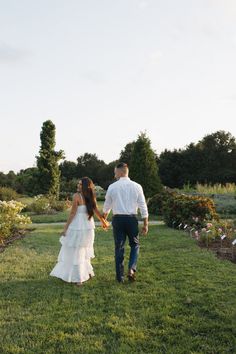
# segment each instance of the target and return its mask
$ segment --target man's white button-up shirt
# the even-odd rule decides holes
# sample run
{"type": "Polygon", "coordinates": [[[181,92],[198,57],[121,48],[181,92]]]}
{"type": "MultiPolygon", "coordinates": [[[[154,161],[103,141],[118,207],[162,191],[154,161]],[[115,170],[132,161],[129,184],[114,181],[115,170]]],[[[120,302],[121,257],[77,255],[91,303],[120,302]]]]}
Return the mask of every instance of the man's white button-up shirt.
{"type": "Polygon", "coordinates": [[[148,211],[142,187],[141,185],[133,181],[128,177],[122,177],[117,181],[110,185],[107,191],[104,205],[103,210],[104,213],[109,213],[112,208],[113,215],[122,214],[128,215],[137,214],[139,208],[142,218],[148,217],[148,211]]]}

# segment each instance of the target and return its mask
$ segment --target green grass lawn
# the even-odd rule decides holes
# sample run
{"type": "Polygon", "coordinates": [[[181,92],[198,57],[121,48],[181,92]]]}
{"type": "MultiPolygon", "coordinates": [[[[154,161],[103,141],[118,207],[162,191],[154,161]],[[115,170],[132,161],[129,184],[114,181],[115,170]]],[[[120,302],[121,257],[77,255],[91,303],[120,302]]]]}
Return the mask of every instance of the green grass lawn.
{"type": "MultiPolygon", "coordinates": [[[[31,216],[30,217],[33,223],[49,223],[66,222],[68,218],[70,211],[71,210],[67,210],[65,211],[58,212],[54,214],[47,214],[35,215],[34,213],[28,212],[22,213],[25,215],[31,216]]],[[[159,220],[160,222],[160,218],[158,215],[158,217],[154,215],[149,215],[149,219],[152,220],[159,220]]],[[[98,202],[98,207],[101,213],[102,213],[103,202],[98,202]]],[[[111,221],[112,217],[112,212],[111,212],[108,217],[108,220],[111,221]]],[[[96,216],[95,215],[95,220],[98,220],[96,216]]],[[[141,220],[141,217],[138,218],[141,220]]]]}
{"type": "Polygon", "coordinates": [[[28,212],[22,214],[24,214],[29,215],[33,223],[50,223],[65,222],[67,221],[70,211],[68,210],[64,211],[58,212],[54,214],[42,214],[38,215],[28,212]]]}
{"type": "Polygon", "coordinates": [[[209,251],[201,249],[185,233],[170,229],[164,226],[151,226],[148,238],[142,238],[136,283],[131,284],[127,282],[122,285],[115,282],[112,232],[96,231],[95,251],[96,255],[93,264],[96,276],[80,288],[49,276],[50,271],[55,264],[60,245],[58,241],[60,226],[39,226],[35,231],[24,239],[16,242],[0,254],[0,329],[0,353],[66,353],[163,353],[210,354],[236,353],[236,266],[232,262],[219,260],[209,251]]]}

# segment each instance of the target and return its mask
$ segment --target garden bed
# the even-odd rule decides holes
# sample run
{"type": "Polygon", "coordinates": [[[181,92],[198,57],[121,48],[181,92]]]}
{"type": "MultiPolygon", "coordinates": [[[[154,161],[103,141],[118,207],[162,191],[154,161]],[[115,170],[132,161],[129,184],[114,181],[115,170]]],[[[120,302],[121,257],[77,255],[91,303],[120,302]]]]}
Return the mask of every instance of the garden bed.
{"type": "Polygon", "coordinates": [[[234,263],[236,263],[236,246],[233,246],[232,244],[232,240],[226,239],[224,240],[216,240],[212,242],[207,246],[205,242],[201,241],[198,241],[198,243],[199,247],[204,248],[210,249],[211,251],[215,253],[218,258],[228,260],[234,263]]]}

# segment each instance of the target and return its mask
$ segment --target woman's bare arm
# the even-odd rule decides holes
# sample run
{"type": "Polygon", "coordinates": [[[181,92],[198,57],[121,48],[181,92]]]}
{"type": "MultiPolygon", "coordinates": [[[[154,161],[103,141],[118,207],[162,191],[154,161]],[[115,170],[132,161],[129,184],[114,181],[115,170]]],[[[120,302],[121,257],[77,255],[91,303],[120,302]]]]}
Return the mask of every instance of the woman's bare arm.
{"type": "Polygon", "coordinates": [[[61,234],[65,235],[66,232],[76,213],[78,206],[78,195],[76,194],[74,194],[73,199],[72,207],[67,221],[64,227],[63,233],[61,234]]]}
{"type": "Polygon", "coordinates": [[[98,218],[102,224],[103,229],[104,228],[108,228],[109,224],[104,218],[103,216],[98,209],[96,205],[96,208],[94,210],[95,213],[98,218]]]}

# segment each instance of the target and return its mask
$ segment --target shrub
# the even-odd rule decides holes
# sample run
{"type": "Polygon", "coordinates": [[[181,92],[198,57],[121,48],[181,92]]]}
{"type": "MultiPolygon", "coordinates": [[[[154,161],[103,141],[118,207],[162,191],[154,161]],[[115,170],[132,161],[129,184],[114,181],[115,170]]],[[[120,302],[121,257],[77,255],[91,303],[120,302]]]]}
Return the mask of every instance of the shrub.
{"type": "Polygon", "coordinates": [[[163,215],[163,208],[164,204],[174,193],[175,192],[169,189],[163,189],[161,192],[155,195],[151,198],[149,199],[148,204],[148,209],[150,214],[157,215],[163,215]]]}
{"type": "Polygon", "coordinates": [[[0,200],[5,201],[7,201],[16,200],[19,196],[15,190],[11,188],[7,187],[0,187],[0,200]]]}
{"type": "Polygon", "coordinates": [[[70,192],[63,191],[65,192],[60,192],[59,196],[59,200],[62,201],[69,200],[67,199],[72,200],[73,196],[74,193],[70,192]]]}
{"type": "Polygon", "coordinates": [[[27,207],[27,210],[30,211],[34,212],[36,214],[52,214],[58,211],[64,211],[71,207],[71,203],[69,200],[59,201],[52,197],[48,197],[44,195],[39,195],[35,197],[34,198],[34,202],[27,207]]]}
{"type": "Polygon", "coordinates": [[[220,240],[223,235],[225,237],[222,239],[230,240],[234,239],[236,236],[236,228],[235,230],[236,222],[234,221],[225,221],[219,220],[221,221],[214,221],[209,223],[209,222],[200,230],[199,231],[200,240],[204,243],[210,244],[214,241],[220,240]]]}
{"type": "Polygon", "coordinates": [[[68,199],[67,201],[63,200],[59,201],[57,200],[53,200],[51,201],[50,202],[50,206],[52,210],[59,211],[66,211],[71,205],[71,203],[68,199]]]}
{"type": "Polygon", "coordinates": [[[39,195],[34,197],[34,202],[27,208],[31,211],[37,214],[41,214],[50,213],[51,209],[51,208],[50,204],[49,199],[42,195],[39,195]]]}
{"type": "Polygon", "coordinates": [[[96,185],[95,188],[95,192],[97,201],[104,201],[105,199],[106,191],[100,186],[96,185]]]}
{"type": "Polygon", "coordinates": [[[165,223],[169,226],[173,226],[173,224],[176,226],[182,223],[190,225],[195,225],[199,227],[203,227],[206,220],[211,220],[215,219],[218,220],[218,217],[213,200],[209,198],[172,193],[164,203],[163,208],[163,215],[165,223]]]}
{"type": "Polygon", "coordinates": [[[23,208],[24,208],[24,204],[14,201],[0,201],[0,242],[3,243],[8,238],[19,228],[26,225],[31,223],[31,221],[29,217],[20,214],[23,208]]]}

